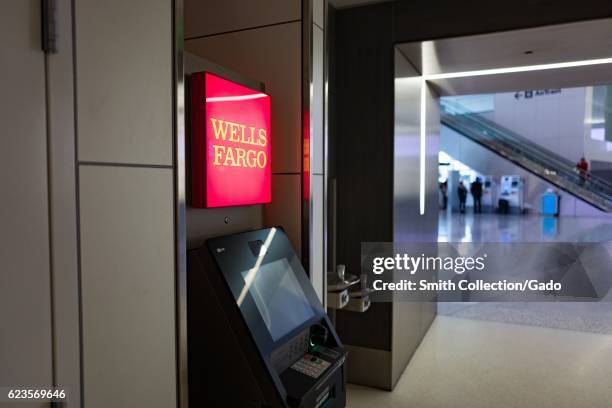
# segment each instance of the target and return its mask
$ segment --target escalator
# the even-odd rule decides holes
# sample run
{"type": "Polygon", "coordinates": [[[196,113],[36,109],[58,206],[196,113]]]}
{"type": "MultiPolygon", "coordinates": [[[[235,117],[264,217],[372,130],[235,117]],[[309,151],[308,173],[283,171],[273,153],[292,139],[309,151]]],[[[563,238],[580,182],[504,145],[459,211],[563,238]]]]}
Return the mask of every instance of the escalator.
{"type": "Polygon", "coordinates": [[[471,112],[460,104],[446,100],[441,101],[441,123],[491,151],[574,196],[605,212],[612,212],[612,184],[603,179],[590,174],[585,177],[581,176],[573,162],[491,121],[476,113],[471,112]]]}

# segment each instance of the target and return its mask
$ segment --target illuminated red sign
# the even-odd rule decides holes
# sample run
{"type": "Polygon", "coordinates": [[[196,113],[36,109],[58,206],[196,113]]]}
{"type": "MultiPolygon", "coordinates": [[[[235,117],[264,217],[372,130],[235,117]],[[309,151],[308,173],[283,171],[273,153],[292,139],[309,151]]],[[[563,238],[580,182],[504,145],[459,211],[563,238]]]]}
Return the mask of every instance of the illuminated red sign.
{"type": "Polygon", "coordinates": [[[271,145],[270,96],[255,90],[206,72],[191,74],[192,190],[192,207],[204,208],[247,205],[267,203],[271,202],[271,145]]]}

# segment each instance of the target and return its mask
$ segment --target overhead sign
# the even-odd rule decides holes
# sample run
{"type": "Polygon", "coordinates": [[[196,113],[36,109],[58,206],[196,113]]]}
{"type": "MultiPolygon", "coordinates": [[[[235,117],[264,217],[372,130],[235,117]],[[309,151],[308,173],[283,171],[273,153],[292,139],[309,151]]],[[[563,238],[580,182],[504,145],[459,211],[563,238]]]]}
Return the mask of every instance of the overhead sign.
{"type": "Polygon", "coordinates": [[[204,208],[249,205],[267,203],[271,202],[271,139],[270,96],[266,94],[207,72],[199,72],[191,75],[192,191],[192,207],[204,208]]]}
{"type": "Polygon", "coordinates": [[[519,91],[515,92],[514,97],[518,100],[522,97],[525,99],[530,99],[536,96],[540,96],[556,94],[561,93],[562,89],[539,89],[535,90],[531,90],[519,91]]]}

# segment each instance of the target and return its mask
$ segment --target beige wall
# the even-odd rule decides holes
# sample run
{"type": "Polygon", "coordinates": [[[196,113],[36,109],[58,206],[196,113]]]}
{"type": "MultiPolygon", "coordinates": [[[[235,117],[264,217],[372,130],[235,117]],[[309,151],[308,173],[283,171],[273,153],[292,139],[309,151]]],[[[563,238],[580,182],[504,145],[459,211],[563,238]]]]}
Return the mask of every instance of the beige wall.
{"type": "Polygon", "coordinates": [[[81,285],[82,289],[83,377],[84,402],[87,407],[107,406],[120,407],[171,407],[176,405],[175,382],[175,366],[173,206],[172,170],[143,167],[99,166],[80,165],[80,189],[81,285]]]}
{"type": "MultiPolygon", "coordinates": [[[[52,383],[52,349],[49,219],[47,167],[47,146],[44,55],[40,50],[40,11],[37,0],[4,2],[0,20],[0,88],[0,121],[2,128],[0,139],[0,185],[2,189],[0,204],[0,309],[0,385],[5,386],[41,385],[49,387],[52,383]]],[[[25,403],[29,407],[41,407],[43,403],[25,403]]]]}
{"type": "MultiPolygon", "coordinates": [[[[1,274],[1,318],[10,325],[9,335],[0,337],[0,354],[11,370],[0,370],[0,383],[50,385],[54,374],[57,383],[70,387],[70,406],[167,407],[176,406],[175,200],[172,101],[172,0],[97,1],[91,0],[58,0],[59,53],[46,56],[40,50],[40,2],[32,0],[14,3],[0,26],[13,56],[1,65],[5,99],[0,114],[12,137],[2,139],[2,183],[12,191],[0,202],[3,221],[1,256],[10,273],[1,274]],[[11,310],[20,310],[18,320],[11,310]]],[[[213,6],[217,17],[201,11],[188,15],[186,36],[205,36],[188,40],[185,46],[246,76],[264,82],[273,99],[273,203],[258,210],[263,224],[284,226],[299,252],[302,238],[302,4],[299,0],[242,3],[242,11],[225,1],[198,3],[197,8],[213,6]]],[[[312,153],[315,192],[324,189],[322,153],[322,121],[323,110],[314,113],[312,153]]],[[[324,205],[319,200],[312,209],[322,218],[324,205]]],[[[322,87],[315,97],[322,101],[322,87]]],[[[321,6],[314,11],[321,18],[321,6]]]]}
{"type": "Polygon", "coordinates": [[[252,80],[263,82],[272,99],[272,204],[263,207],[263,226],[282,225],[287,232],[296,250],[301,251],[301,174],[302,168],[301,87],[301,0],[260,0],[249,2],[237,0],[219,0],[203,2],[195,0],[185,0],[185,50],[220,65],[252,80]]]}
{"type": "MultiPolygon", "coordinates": [[[[0,182],[5,191],[0,202],[0,260],[0,320],[4,323],[0,340],[0,383],[4,386],[57,386],[66,389],[69,407],[171,407],[176,405],[176,367],[174,199],[172,40],[172,0],[97,1],[89,0],[58,0],[56,13],[57,53],[45,54],[41,48],[41,2],[36,0],[8,2],[0,19],[2,55],[0,60],[1,102],[0,119],[7,137],[0,138],[0,182]]],[[[46,401],[23,405],[35,407],[47,406],[46,401]]]]}
{"type": "MultiPolygon", "coordinates": [[[[431,87],[424,82],[406,58],[396,48],[395,53],[395,119],[394,142],[395,146],[394,169],[394,211],[393,215],[394,235],[394,242],[411,242],[413,236],[426,237],[435,241],[437,230],[438,216],[438,189],[437,185],[439,141],[440,128],[439,97],[431,87]],[[420,151],[413,154],[405,153],[413,151],[410,146],[420,146],[420,128],[424,126],[425,136],[424,195],[423,209],[421,214],[420,177],[414,177],[420,170],[420,151]],[[421,104],[425,106],[425,122],[421,123],[421,104]]],[[[437,312],[435,293],[428,293],[429,301],[397,301],[392,304],[391,378],[387,388],[393,389],[425,335],[437,312]]],[[[436,281],[438,277],[432,275],[424,277],[430,281],[436,281]]]]}
{"type": "MultiPolygon", "coordinates": [[[[284,227],[294,247],[310,265],[311,278],[320,297],[324,299],[325,253],[324,248],[325,218],[324,109],[324,58],[325,48],[324,33],[326,0],[316,0],[310,4],[311,10],[303,16],[301,0],[260,0],[247,2],[234,0],[200,2],[195,0],[186,0],[185,5],[185,51],[213,62],[255,81],[263,82],[272,99],[272,203],[264,206],[261,224],[265,226],[280,225],[284,227]],[[302,183],[303,153],[309,155],[311,180],[308,193],[311,201],[303,208],[304,188],[302,183]],[[303,80],[314,83],[307,98],[311,109],[307,110],[309,129],[302,129],[303,80]],[[312,71],[303,77],[303,32],[312,37],[312,50],[306,56],[307,62],[312,63],[312,71]],[[309,239],[308,254],[301,254],[305,239],[309,239]],[[303,143],[304,131],[310,134],[308,146],[303,143]]],[[[198,219],[208,218],[212,211],[189,209],[188,232],[191,240],[198,241],[189,231],[198,228],[198,219]]],[[[223,218],[234,210],[215,211],[214,217],[223,218]]],[[[197,233],[204,237],[206,232],[197,233]]]]}
{"type": "Polygon", "coordinates": [[[75,145],[74,80],[71,0],[59,0],[57,6],[58,51],[54,54],[46,56],[47,69],[48,167],[49,193],[50,237],[54,335],[54,363],[55,383],[69,389],[67,404],[71,407],[81,407],[79,300],[78,256],[75,145]]]}
{"type": "Polygon", "coordinates": [[[146,407],[171,407],[176,405],[176,386],[173,151],[172,105],[172,0],[97,1],[93,0],[77,0],[75,5],[78,178],[82,322],[82,373],[84,406],[146,407]]]}
{"type": "Polygon", "coordinates": [[[190,39],[197,37],[216,35],[241,30],[251,29],[268,25],[274,25],[301,20],[302,9],[300,0],[254,0],[250,1],[236,0],[209,0],[205,1],[195,0],[184,0],[185,39],[190,39]]]}

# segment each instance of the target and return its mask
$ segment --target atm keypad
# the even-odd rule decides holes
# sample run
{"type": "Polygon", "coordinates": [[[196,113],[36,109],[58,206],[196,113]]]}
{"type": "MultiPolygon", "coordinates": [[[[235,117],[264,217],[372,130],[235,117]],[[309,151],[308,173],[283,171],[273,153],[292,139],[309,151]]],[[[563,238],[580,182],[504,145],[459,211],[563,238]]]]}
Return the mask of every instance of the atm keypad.
{"type": "Polygon", "coordinates": [[[314,356],[310,354],[305,354],[302,358],[292,365],[291,368],[297,371],[316,379],[332,364],[324,360],[319,357],[314,356]]]}
{"type": "Polygon", "coordinates": [[[308,351],[309,339],[309,330],[305,330],[297,336],[276,350],[271,353],[271,360],[274,367],[279,373],[291,366],[293,362],[300,358],[308,351]]]}

